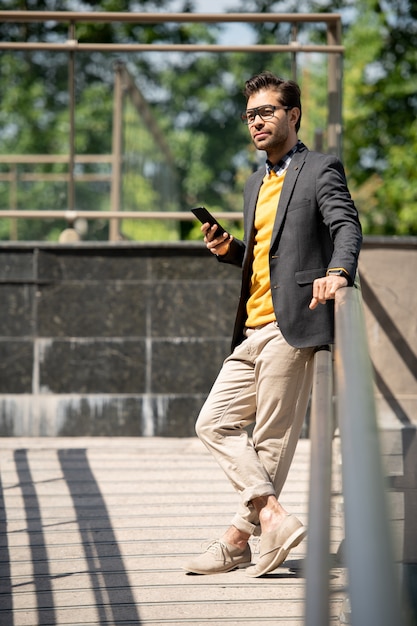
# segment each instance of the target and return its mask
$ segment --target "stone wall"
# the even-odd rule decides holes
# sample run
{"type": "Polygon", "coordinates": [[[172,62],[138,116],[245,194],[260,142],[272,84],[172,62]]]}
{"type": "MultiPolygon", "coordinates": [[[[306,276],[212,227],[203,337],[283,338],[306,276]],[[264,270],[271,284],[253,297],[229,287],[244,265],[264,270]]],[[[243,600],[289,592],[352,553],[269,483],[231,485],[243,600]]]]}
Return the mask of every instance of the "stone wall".
{"type": "Polygon", "coordinates": [[[132,244],[1,244],[0,252],[0,436],[36,436],[85,435],[140,436],[147,435],[188,436],[193,434],[196,416],[224,358],[228,351],[238,294],[240,272],[237,268],[221,266],[200,242],[194,244],[154,245],[132,244]]]}
{"type": "MultiPolygon", "coordinates": [[[[224,358],[228,354],[239,290],[240,269],[217,263],[201,242],[166,244],[102,243],[51,244],[0,243],[0,436],[108,435],[113,436],[193,436],[196,417],[224,358]]],[[[377,407],[384,427],[400,428],[417,424],[416,354],[417,346],[415,274],[417,269],[417,240],[409,239],[367,239],[361,254],[360,269],[371,356],[375,367],[377,407]]]]}
{"type": "Polygon", "coordinates": [[[380,424],[384,427],[417,425],[417,291],[416,287],[417,265],[417,238],[370,238],[365,241],[360,257],[360,276],[370,353],[374,368],[375,380],[375,395],[380,424]]]}

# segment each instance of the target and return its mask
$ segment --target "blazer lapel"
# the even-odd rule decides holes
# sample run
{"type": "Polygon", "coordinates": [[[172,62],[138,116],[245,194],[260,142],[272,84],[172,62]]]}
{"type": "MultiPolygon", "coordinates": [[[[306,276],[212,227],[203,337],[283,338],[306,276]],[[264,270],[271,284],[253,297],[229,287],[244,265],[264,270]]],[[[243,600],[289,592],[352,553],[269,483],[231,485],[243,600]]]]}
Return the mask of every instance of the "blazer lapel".
{"type": "Polygon", "coordinates": [[[281,193],[271,239],[271,244],[274,242],[279,233],[292,196],[294,187],[304,163],[308,150],[303,146],[304,148],[295,153],[293,157],[286,173],[284,182],[281,193]]]}

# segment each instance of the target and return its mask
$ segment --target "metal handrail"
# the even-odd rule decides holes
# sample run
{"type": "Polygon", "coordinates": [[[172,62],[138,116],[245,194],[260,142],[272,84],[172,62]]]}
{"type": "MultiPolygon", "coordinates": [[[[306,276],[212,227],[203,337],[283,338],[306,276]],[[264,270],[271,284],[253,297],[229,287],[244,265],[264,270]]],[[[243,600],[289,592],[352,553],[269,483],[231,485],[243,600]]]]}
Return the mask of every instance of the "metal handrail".
{"type": "MultiPolygon", "coordinates": [[[[184,221],[189,221],[196,220],[195,216],[188,210],[180,211],[114,211],[110,210],[106,211],[82,210],[37,210],[15,209],[0,210],[0,218],[42,219],[64,219],[72,224],[77,218],[92,219],[110,219],[114,218],[123,219],[142,219],[184,221]]],[[[244,218],[242,212],[212,212],[217,219],[239,221],[244,218]]]]}
{"type": "Polygon", "coordinates": [[[13,22],[42,22],[47,21],[70,22],[99,22],[158,23],[170,22],[197,23],[227,23],[276,22],[322,22],[334,24],[340,21],[341,16],[337,13],[278,13],[274,12],[268,13],[193,13],[189,12],[179,13],[104,12],[46,11],[7,10],[0,12],[0,21],[13,22]]]}
{"type": "Polygon", "coordinates": [[[403,620],[396,566],[384,484],[384,476],[374,397],[373,374],[369,351],[360,288],[339,290],[336,295],[336,339],[335,362],[338,413],[341,441],[347,567],[349,571],[349,587],[353,625],[374,624],[381,626],[402,626],[403,620]]]}
{"type": "Polygon", "coordinates": [[[332,37],[332,30],[339,28],[341,17],[338,13],[272,13],[153,13],[103,12],[39,11],[13,11],[0,11],[0,21],[28,23],[42,21],[53,21],[75,25],[80,22],[103,22],[107,23],[118,22],[125,22],[139,24],[170,23],[278,23],[285,22],[293,24],[302,22],[309,23],[324,22],[327,26],[329,40],[326,45],[312,44],[307,46],[296,40],[288,44],[262,44],[240,45],[200,44],[163,44],[155,43],[149,44],[87,43],[78,41],[75,36],[69,36],[65,42],[34,42],[30,41],[18,42],[0,42],[0,50],[45,50],[81,52],[99,51],[126,52],[142,52],[147,51],[158,52],[249,52],[253,51],[264,52],[315,52],[337,54],[342,54],[344,49],[337,37],[332,37]]]}
{"type": "MultiPolygon", "coordinates": [[[[374,397],[373,376],[368,346],[360,285],[358,280],[353,288],[342,289],[336,292],[335,311],[335,337],[334,364],[337,412],[342,452],[342,474],[345,526],[345,555],[349,578],[349,592],[352,625],[404,626],[405,617],[401,611],[400,590],[387,505],[374,397]]],[[[319,352],[316,356],[316,366],[312,405],[310,502],[309,507],[309,536],[307,550],[305,620],[306,626],[322,626],[329,623],[329,561],[331,454],[331,434],[333,420],[331,402],[332,374],[329,356],[319,352]]]]}
{"type": "Polygon", "coordinates": [[[333,416],[332,398],[333,394],[332,355],[329,349],[316,352],[314,359],[314,371],[310,418],[310,435],[311,449],[310,472],[309,530],[305,573],[306,579],[305,626],[324,626],[329,624],[329,553],[330,531],[331,491],[333,416]]]}

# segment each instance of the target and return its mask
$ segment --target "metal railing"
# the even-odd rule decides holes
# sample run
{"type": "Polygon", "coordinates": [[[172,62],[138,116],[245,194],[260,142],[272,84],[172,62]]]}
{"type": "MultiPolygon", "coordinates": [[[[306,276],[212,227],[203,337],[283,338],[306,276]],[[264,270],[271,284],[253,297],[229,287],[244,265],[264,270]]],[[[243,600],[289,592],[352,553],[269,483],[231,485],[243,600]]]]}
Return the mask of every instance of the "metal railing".
{"type": "MultiPolygon", "coordinates": [[[[384,485],[384,477],[374,399],[373,376],[368,347],[360,286],[358,281],[353,288],[342,289],[336,292],[335,313],[336,334],[334,356],[337,413],[341,440],[345,535],[344,550],[349,580],[348,592],[351,606],[351,625],[366,626],[373,624],[380,626],[404,626],[405,617],[401,609],[400,592],[384,485]]],[[[311,419],[311,458],[309,524],[306,570],[305,626],[323,626],[329,624],[330,517],[333,415],[332,400],[332,357],[330,352],[320,351],[315,355],[315,379],[313,389],[311,419]]]]}
{"type": "MultiPolygon", "coordinates": [[[[41,50],[68,52],[69,135],[68,174],[68,215],[72,216],[75,209],[75,175],[74,166],[78,157],[75,152],[75,54],[95,52],[188,52],[264,52],[289,53],[292,59],[293,79],[297,81],[297,54],[302,53],[324,53],[328,55],[328,79],[327,88],[328,110],[327,138],[328,152],[341,155],[341,123],[342,59],[344,48],[341,44],[342,32],[340,14],[336,13],[164,13],[100,12],[46,11],[9,11],[0,11],[0,21],[12,23],[55,22],[66,24],[68,28],[66,39],[62,41],[0,41],[0,52],[4,50],[33,52],[41,50]],[[285,44],[220,45],[216,44],[154,44],[131,43],[121,44],[78,41],[77,25],[90,22],[95,23],[121,23],[142,24],[173,23],[288,23],[292,25],[290,41],[285,44]],[[304,23],[315,23],[324,24],[326,28],[326,43],[322,45],[303,43],[299,36],[299,26],[304,23]]],[[[113,124],[111,208],[113,212],[120,210],[120,133],[118,129],[120,117],[115,106],[113,124]]],[[[90,211],[88,219],[110,219],[109,239],[113,241],[118,239],[118,216],[103,211],[99,216],[90,211]]],[[[21,216],[2,213],[1,217],[33,217],[23,211],[21,216]]],[[[118,83],[114,87],[117,94],[118,83]]],[[[44,217],[40,212],[38,217],[44,217]]]]}
{"type": "Polygon", "coordinates": [[[305,626],[324,626],[329,624],[329,558],[330,530],[333,417],[332,397],[333,393],[332,360],[332,354],[330,350],[321,350],[315,353],[310,425],[311,458],[310,463],[309,514],[309,530],[307,548],[306,568],[305,573],[306,577],[305,626]]]}
{"type": "MultiPolygon", "coordinates": [[[[65,219],[69,224],[73,224],[75,220],[82,218],[87,219],[133,219],[140,220],[144,219],[182,221],[196,221],[195,216],[189,211],[174,211],[170,212],[156,211],[123,211],[67,210],[31,210],[8,209],[4,210],[0,210],[0,218],[41,219],[65,219]]],[[[235,221],[239,221],[243,219],[243,214],[240,212],[214,212],[213,215],[218,219],[235,221]]]]}

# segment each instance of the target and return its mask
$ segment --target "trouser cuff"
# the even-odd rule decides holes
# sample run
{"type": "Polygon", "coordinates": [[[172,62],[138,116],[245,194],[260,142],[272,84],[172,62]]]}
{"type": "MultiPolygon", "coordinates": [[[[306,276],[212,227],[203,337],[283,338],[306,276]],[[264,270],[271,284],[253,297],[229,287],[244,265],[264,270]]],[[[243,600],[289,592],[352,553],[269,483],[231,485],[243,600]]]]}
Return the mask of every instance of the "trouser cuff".
{"type": "Polygon", "coordinates": [[[232,523],[239,531],[254,535],[260,535],[260,527],[258,517],[258,515],[251,502],[255,497],[266,497],[270,495],[275,495],[275,491],[273,487],[270,483],[262,483],[244,490],[241,495],[242,499],[242,505],[239,512],[233,518],[232,523]]]}
{"type": "Polygon", "coordinates": [[[246,520],[240,515],[236,514],[232,520],[231,524],[236,527],[240,531],[252,535],[260,535],[260,526],[252,523],[246,520]]]}
{"type": "Polygon", "coordinates": [[[275,490],[272,484],[268,482],[265,482],[248,488],[241,492],[241,498],[242,502],[245,506],[249,506],[249,504],[254,498],[261,497],[266,497],[271,495],[275,495],[275,490]]]}

